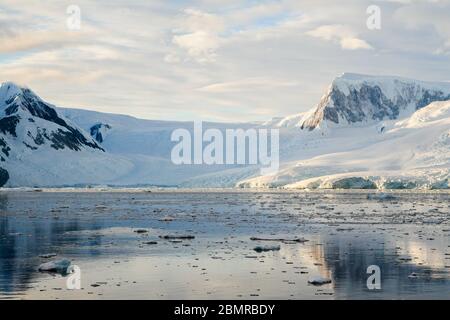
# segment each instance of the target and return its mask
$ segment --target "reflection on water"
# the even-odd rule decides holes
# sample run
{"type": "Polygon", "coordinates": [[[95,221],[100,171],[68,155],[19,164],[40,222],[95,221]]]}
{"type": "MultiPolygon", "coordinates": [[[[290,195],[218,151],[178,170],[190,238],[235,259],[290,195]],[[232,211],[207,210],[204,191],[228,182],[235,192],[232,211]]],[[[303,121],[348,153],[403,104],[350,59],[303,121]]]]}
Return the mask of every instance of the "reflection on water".
{"type": "Polygon", "coordinates": [[[306,193],[194,192],[190,193],[160,192],[11,192],[0,193],[0,298],[135,298],[139,299],[178,298],[194,298],[353,299],[429,298],[450,299],[450,235],[448,194],[399,194],[391,202],[369,201],[363,193],[306,193]],[[74,291],[64,288],[65,278],[36,272],[37,267],[48,260],[38,256],[46,253],[54,253],[70,259],[83,269],[83,290],[74,291]],[[249,240],[253,236],[283,238],[304,237],[310,241],[303,244],[281,243],[281,251],[258,253],[253,251],[254,246],[267,244],[249,240]],[[381,270],[382,290],[369,290],[366,285],[368,265],[378,265],[381,270]],[[309,276],[320,275],[333,279],[331,284],[318,287],[307,284],[309,276]],[[164,241],[157,236],[167,234],[195,234],[195,240],[164,241]],[[143,234],[133,232],[137,228],[145,228],[150,232],[143,234]],[[156,241],[157,245],[148,245],[148,241],[156,241]]]}

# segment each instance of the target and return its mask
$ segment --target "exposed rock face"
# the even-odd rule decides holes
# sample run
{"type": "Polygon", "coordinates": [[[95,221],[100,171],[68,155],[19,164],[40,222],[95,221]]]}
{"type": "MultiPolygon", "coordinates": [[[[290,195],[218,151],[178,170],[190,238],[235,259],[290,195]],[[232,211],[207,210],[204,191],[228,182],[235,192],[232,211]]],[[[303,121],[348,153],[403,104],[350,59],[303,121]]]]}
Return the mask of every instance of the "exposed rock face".
{"type": "Polygon", "coordinates": [[[96,124],[90,128],[90,133],[93,138],[99,143],[102,143],[104,140],[104,136],[107,130],[111,129],[111,126],[107,124],[97,123],[99,124],[96,124]]]}
{"type": "Polygon", "coordinates": [[[0,119],[0,132],[4,134],[10,133],[9,134],[15,137],[17,137],[16,131],[16,127],[20,120],[20,116],[7,116],[9,117],[4,117],[0,119]]]}
{"type": "Polygon", "coordinates": [[[2,168],[0,168],[0,187],[4,186],[9,179],[9,175],[8,171],[2,168]]]}
{"type": "Polygon", "coordinates": [[[408,115],[434,101],[444,101],[450,99],[450,84],[444,83],[431,83],[391,77],[378,77],[349,74],[345,74],[334,80],[328,91],[322,98],[315,111],[301,123],[301,128],[312,130],[319,126],[324,121],[331,125],[347,125],[397,119],[403,115],[408,115]]]}

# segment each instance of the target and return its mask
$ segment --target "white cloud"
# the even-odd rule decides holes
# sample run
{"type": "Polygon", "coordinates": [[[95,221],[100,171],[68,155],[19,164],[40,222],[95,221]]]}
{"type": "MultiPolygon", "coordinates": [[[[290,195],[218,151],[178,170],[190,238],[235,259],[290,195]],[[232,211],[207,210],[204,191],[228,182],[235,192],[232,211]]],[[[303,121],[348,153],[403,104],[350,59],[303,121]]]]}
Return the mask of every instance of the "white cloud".
{"type": "Polygon", "coordinates": [[[435,48],[435,53],[446,54],[450,53],[450,21],[449,17],[450,9],[450,0],[433,1],[429,0],[434,4],[420,3],[414,3],[400,7],[394,13],[394,18],[397,22],[402,24],[407,28],[411,30],[416,31],[431,29],[435,31],[436,35],[440,37],[442,41],[438,44],[438,48],[435,48]]]}
{"type": "Polygon", "coordinates": [[[185,22],[183,23],[187,30],[191,32],[202,31],[206,31],[216,33],[223,31],[225,26],[222,18],[218,15],[209,13],[194,9],[185,9],[184,12],[186,16],[185,22]]]}
{"type": "Polygon", "coordinates": [[[181,48],[187,51],[188,55],[195,59],[199,62],[210,62],[215,60],[216,55],[216,51],[219,46],[220,42],[220,38],[215,34],[210,32],[204,31],[197,31],[189,34],[174,36],[172,41],[181,48]]]}
{"type": "Polygon", "coordinates": [[[365,41],[361,39],[348,37],[345,37],[340,40],[340,44],[343,49],[353,50],[362,49],[372,49],[372,46],[371,46],[365,41]]]}
{"type": "MultiPolygon", "coordinates": [[[[174,30],[177,34],[173,36],[172,42],[187,52],[188,56],[201,63],[215,61],[216,55],[216,50],[219,48],[221,40],[219,35],[224,29],[224,23],[222,18],[216,15],[193,9],[186,9],[184,12],[184,17],[181,28],[174,30]]],[[[174,52],[170,52],[165,58],[166,61],[173,62],[179,60],[174,52]]]]}
{"type": "Polygon", "coordinates": [[[229,14],[226,18],[230,23],[236,24],[242,26],[248,26],[252,22],[256,20],[262,19],[276,15],[284,13],[285,8],[281,2],[275,2],[273,3],[267,3],[259,4],[243,8],[239,10],[236,10],[229,14]]]}
{"type": "Polygon", "coordinates": [[[218,93],[239,92],[253,90],[264,90],[268,88],[285,87],[290,87],[297,86],[299,82],[282,80],[260,77],[253,78],[248,78],[239,80],[220,83],[216,83],[205,86],[198,89],[198,90],[203,92],[218,93]]]}
{"type": "Polygon", "coordinates": [[[364,40],[357,38],[354,33],[350,28],[343,25],[323,25],[305,33],[311,36],[334,42],[339,43],[342,49],[354,50],[359,49],[372,49],[372,47],[364,40]]]}

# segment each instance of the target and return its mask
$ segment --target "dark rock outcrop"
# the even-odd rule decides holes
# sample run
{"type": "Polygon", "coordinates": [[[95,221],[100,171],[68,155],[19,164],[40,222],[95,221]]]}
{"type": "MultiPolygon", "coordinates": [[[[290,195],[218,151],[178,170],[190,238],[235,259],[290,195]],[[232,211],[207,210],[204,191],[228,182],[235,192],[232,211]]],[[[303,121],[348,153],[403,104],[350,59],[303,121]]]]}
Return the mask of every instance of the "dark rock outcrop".
{"type": "Polygon", "coordinates": [[[94,125],[90,128],[90,134],[98,143],[102,143],[104,141],[104,137],[102,133],[103,132],[109,129],[111,129],[111,125],[99,123],[94,125]]]}
{"type": "Polygon", "coordinates": [[[8,171],[0,167],[0,187],[2,187],[6,184],[9,179],[9,175],[8,171]]]}

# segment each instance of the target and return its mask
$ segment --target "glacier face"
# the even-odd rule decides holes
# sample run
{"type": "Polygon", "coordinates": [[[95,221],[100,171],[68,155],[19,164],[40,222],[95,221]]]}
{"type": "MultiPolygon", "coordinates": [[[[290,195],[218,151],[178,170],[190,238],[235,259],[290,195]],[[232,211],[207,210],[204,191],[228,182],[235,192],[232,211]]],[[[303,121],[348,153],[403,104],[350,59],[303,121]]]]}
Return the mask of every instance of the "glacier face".
{"type": "Polygon", "coordinates": [[[384,77],[344,74],[334,80],[318,105],[310,111],[257,124],[253,123],[226,124],[222,123],[204,123],[204,128],[216,128],[223,131],[228,128],[276,128],[280,130],[280,170],[277,174],[261,176],[256,166],[198,165],[174,165],[169,158],[174,143],[169,139],[174,129],[183,128],[192,131],[192,122],[158,121],[137,119],[129,116],[55,107],[42,100],[30,90],[10,83],[0,85],[0,184],[9,187],[33,187],[102,185],[121,186],[242,187],[326,188],[448,188],[448,177],[450,165],[450,84],[425,82],[393,77],[384,77]]]}

